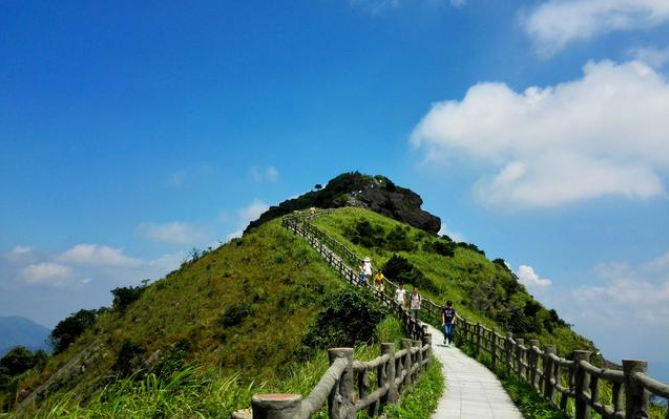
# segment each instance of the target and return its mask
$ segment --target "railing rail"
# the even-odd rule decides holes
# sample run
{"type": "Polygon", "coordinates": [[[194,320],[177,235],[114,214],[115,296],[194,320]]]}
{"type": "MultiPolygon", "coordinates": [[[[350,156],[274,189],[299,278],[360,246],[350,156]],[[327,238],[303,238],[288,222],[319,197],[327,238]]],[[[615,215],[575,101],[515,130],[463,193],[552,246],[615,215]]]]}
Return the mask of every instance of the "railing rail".
{"type": "MultiPolygon", "coordinates": [[[[309,395],[303,400],[301,395],[291,394],[257,394],[252,397],[252,413],[254,419],[308,419],[327,404],[329,418],[334,419],[354,419],[358,411],[367,410],[369,417],[377,416],[386,404],[398,402],[406,391],[410,389],[421,373],[428,367],[431,355],[431,336],[419,322],[407,314],[400,304],[386,294],[377,292],[376,297],[397,316],[412,338],[402,339],[402,349],[396,352],[393,343],[381,343],[381,355],[370,361],[353,360],[353,348],[335,348],[328,351],[331,365],[309,395]],[[375,374],[376,383],[371,383],[369,378],[375,374]]],[[[319,252],[338,273],[342,277],[353,285],[360,287],[365,286],[359,282],[355,271],[350,267],[348,263],[359,263],[359,259],[347,248],[323,233],[308,222],[310,217],[301,220],[295,216],[284,217],[282,225],[307,240],[310,245],[319,252]]],[[[235,417],[244,417],[239,413],[235,413],[235,417]]]]}
{"type": "MultiPolygon", "coordinates": [[[[649,398],[651,394],[669,400],[669,386],[647,376],[648,365],[645,361],[633,360],[623,360],[623,370],[616,370],[596,367],[590,363],[590,351],[574,351],[568,359],[558,356],[554,345],[547,345],[542,349],[539,340],[529,340],[526,344],[523,338],[514,338],[512,333],[500,333],[481,324],[462,319],[460,325],[462,341],[472,344],[478,357],[484,352],[490,355],[493,368],[501,364],[527,382],[539,392],[555,407],[573,415],[574,419],[590,419],[594,410],[604,419],[632,419],[649,417],[649,398]],[[610,400],[606,403],[601,398],[601,386],[605,381],[611,388],[610,400]]],[[[393,401],[389,396],[394,382],[399,392],[412,382],[412,378],[429,359],[429,344],[424,343],[432,340],[425,327],[412,318],[395,300],[395,291],[399,286],[386,277],[384,293],[376,292],[377,297],[397,315],[414,339],[420,339],[424,344],[422,348],[412,348],[411,344],[403,344],[402,350],[392,354],[396,360],[383,362],[384,355],[370,362],[352,361],[352,368],[359,376],[358,390],[363,389],[358,400],[350,411],[354,412],[380,400],[393,401]],[[378,385],[377,390],[367,396],[364,373],[375,368],[384,369],[383,365],[393,365],[397,367],[394,379],[378,385]],[[405,358],[415,358],[413,362],[405,358]]],[[[364,262],[354,252],[309,222],[316,216],[312,215],[306,217],[288,216],[283,219],[283,226],[305,238],[343,277],[356,286],[369,286],[360,284],[356,273],[349,266],[358,266],[364,262]]],[[[421,309],[427,312],[430,322],[436,326],[440,325],[441,306],[427,299],[422,299],[421,309]]],[[[331,416],[335,419],[352,419],[352,416],[331,416]]],[[[379,410],[370,411],[371,416],[379,410]]],[[[665,418],[669,419],[669,409],[665,418]]]]}

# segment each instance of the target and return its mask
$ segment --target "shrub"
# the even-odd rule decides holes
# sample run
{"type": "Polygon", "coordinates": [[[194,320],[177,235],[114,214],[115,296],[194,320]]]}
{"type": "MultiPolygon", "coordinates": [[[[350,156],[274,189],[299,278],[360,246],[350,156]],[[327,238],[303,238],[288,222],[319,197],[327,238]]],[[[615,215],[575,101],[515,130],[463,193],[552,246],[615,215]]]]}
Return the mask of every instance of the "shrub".
{"type": "Polygon", "coordinates": [[[248,316],[252,313],[252,309],[250,305],[245,303],[229,306],[225,311],[219,318],[219,322],[224,328],[228,328],[233,327],[239,324],[248,316]]]}
{"type": "Polygon", "coordinates": [[[414,245],[408,238],[406,230],[400,226],[396,226],[393,230],[390,231],[386,237],[386,241],[387,243],[386,248],[392,251],[411,251],[415,249],[414,245]]]}
{"type": "Polygon", "coordinates": [[[448,242],[440,240],[436,240],[433,245],[434,252],[440,255],[447,257],[453,257],[455,254],[455,244],[452,242],[448,242]]]}
{"type": "Polygon", "coordinates": [[[311,348],[353,347],[359,344],[368,344],[374,341],[377,326],[385,316],[385,309],[368,289],[356,290],[350,288],[344,288],[332,298],[326,301],[324,310],[319,314],[316,321],[303,340],[303,344],[311,348]]]}
{"type": "Polygon", "coordinates": [[[112,371],[116,373],[120,377],[126,377],[132,374],[142,363],[142,357],[144,354],[144,350],[138,345],[129,341],[124,341],[120,349],[115,363],[112,367],[112,371]]]}
{"type": "Polygon", "coordinates": [[[86,310],[82,309],[58,323],[50,335],[50,339],[53,345],[54,353],[60,353],[66,349],[86,330],[95,323],[98,313],[96,310],[86,310]]]}
{"type": "Polygon", "coordinates": [[[383,268],[384,274],[390,279],[400,283],[410,284],[410,285],[435,292],[439,291],[432,282],[432,281],[425,277],[423,273],[405,258],[396,254],[394,254],[386,263],[383,268]]]}
{"type": "Polygon", "coordinates": [[[140,298],[145,289],[145,286],[140,286],[134,287],[131,286],[127,287],[121,287],[110,290],[114,297],[113,302],[113,309],[122,313],[133,303],[140,298]]]}

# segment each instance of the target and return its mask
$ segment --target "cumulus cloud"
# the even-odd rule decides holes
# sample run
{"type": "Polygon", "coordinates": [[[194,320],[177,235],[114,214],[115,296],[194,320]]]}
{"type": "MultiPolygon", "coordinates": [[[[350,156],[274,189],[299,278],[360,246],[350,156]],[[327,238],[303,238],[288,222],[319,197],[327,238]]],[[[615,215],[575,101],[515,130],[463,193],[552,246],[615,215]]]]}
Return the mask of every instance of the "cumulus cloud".
{"type": "Polygon", "coordinates": [[[602,318],[612,318],[620,315],[620,310],[623,306],[629,317],[627,321],[639,321],[646,325],[652,325],[669,326],[669,252],[637,267],[626,263],[606,263],[597,265],[593,271],[604,284],[591,286],[582,286],[573,292],[573,297],[583,305],[593,311],[593,315],[602,318]]]}
{"type": "Polygon", "coordinates": [[[265,181],[273,183],[277,182],[279,177],[279,172],[274,166],[269,166],[264,168],[254,167],[250,169],[251,176],[256,183],[261,183],[265,181]]]}
{"type": "Polygon", "coordinates": [[[531,266],[524,265],[520,265],[517,273],[516,273],[519,282],[529,288],[534,288],[538,287],[543,288],[550,286],[552,283],[551,279],[540,278],[538,274],[534,270],[531,266]]]}
{"type": "Polygon", "coordinates": [[[60,264],[48,262],[41,262],[43,263],[32,264],[26,267],[21,270],[21,275],[25,282],[30,285],[38,285],[61,286],[65,285],[71,277],[73,272],[71,268],[60,264]]]}
{"type": "Polygon", "coordinates": [[[190,245],[202,240],[204,237],[204,233],[192,225],[180,222],[172,222],[164,224],[146,223],[141,223],[136,230],[139,235],[154,241],[167,244],[178,245],[190,245]]]}
{"type": "Polygon", "coordinates": [[[235,238],[241,237],[245,228],[247,227],[250,222],[259,218],[261,214],[269,209],[269,205],[259,200],[255,200],[253,203],[237,211],[237,230],[231,233],[227,237],[228,240],[235,238]]]}
{"type": "Polygon", "coordinates": [[[440,162],[461,157],[470,159],[488,169],[488,174],[480,179],[474,189],[480,201],[487,204],[526,208],[551,207],[604,196],[619,196],[641,199],[663,196],[666,192],[660,175],[669,169],[669,141],[665,134],[669,129],[669,83],[663,76],[644,63],[636,61],[619,64],[608,61],[587,63],[583,78],[544,88],[532,87],[518,93],[502,83],[481,83],[470,88],[462,101],[437,102],[413,131],[410,141],[416,146],[426,149],[429,159],[440,162]]]}
{"type": "Polygon", "coordinates": [[[63,253],[58,259],[60,262],[77,265],[101,266],[118,267],[135,267],[143,265],[144,261],[130,257],[124,254],[122,250],[106,246],[102,246],[94,244],[78,244],[63,253]]]}
{"type": "Polygon", "coordinates": [[[630,50],[630,55],[635,59],[646,63],[652,67],[658,69],[662,69],[665,65],[669,64],[669,47],[664,48],[644,47],[638,47],[630,50]]]}
{"type": "Polygon", "coordinates": [[[665,0],[549,0],[539,5],[523,18],[522,25],[529,36],[533,39],[542,55],[549,56],[561,50],[568,44],[574,41],[588,40],[609,32],[643,29],[669,22],[669,3],[665,0]]]}

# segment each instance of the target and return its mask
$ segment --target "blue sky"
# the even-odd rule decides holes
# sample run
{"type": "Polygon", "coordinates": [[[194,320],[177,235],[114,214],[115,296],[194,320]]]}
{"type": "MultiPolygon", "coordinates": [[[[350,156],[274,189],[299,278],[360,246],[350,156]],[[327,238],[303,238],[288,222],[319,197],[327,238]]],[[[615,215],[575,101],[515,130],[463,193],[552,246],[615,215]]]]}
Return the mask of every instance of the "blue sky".
{"type": "Polygon", "coordinates": [[[9,0],[0,4],[0,315],[23,315],[50,327],[75,310],[109,304],[111,288],[158,278],[178,265],[193,247],[203,248],[229,239],[265,208],[351,169],[385,175],[423,195],[425,208],[441,217],[447,232],[508,261],[531,292],[596,341],[609,358],[645,357],[659,377],[669,380],[669,366],[663,358],[669,345],[669,212],[666,189],[669,167],[669,7],[664,0],[540,0],[532,2],[479,0],[309,0],[281,4],[274,2],[59,2],[9,0]]]}

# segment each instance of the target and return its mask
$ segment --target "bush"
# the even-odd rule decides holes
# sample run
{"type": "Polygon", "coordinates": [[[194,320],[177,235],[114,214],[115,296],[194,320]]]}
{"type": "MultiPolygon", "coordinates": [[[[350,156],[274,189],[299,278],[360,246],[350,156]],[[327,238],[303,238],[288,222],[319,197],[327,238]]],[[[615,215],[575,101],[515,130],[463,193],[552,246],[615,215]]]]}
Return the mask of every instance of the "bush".
{"type": "Polygon", "coordinates": [[[15,376],[33,368],[39,364],[44,364],[47,355],[43,350],[39,350],[34,353],[30,350],[22,346],[16,346],[4,355],[0,361],[0,373],[11,376],[15,376]]]}
{"type": "Polygon", "coordinates": [[[253,313],[250,304],[239,304],[228,307],[225,311],[219,318],[219,322],[224,328],[228,328],[233,327],[239,324],[248,316],[253,313]]]}
{"type": "Polygon", "coordinates": [[[367,248],[382,247],[385,245],[386,240],[384,236],[384,229],[380,226],[375,228],[368,220],[364,220],[356,223],[355,229],[349,233],[351,242],[367,248]]]}
{"type": "Polygon", "coordinates": [[[336,347],[353,347],[359,344],[369,344],[375,340],[376,327],[383,319],[386,313],[385,309],[368,289],[357,290],[350,288],[345,288],[326,302],[325,308],[318,316],[316,321],[303,340],[303,344],[311,348],[319,348],[324,349],[336,347]]]}
{"type": "Polygon", "coordinates": [[[81,334],[95,323],[99,312],[95,310],[86,310],[82,309],[74,314],[58,323],[50,335],[50,339],[53,345],[54,351],[56,354],[61,352],[68,348],[81,334]]]}
{"type": "Polygon", "coordinates": [[[125,341],[121,347],[115,363],[112,367],[112,371],[116,373],[120,377],[126,377],[131,375],[141,364],[143,355],[145,354],[143,349],[138,345],[129,341],[125,341]]]}
{"type": "Polygon", "coordinates": [[[123,314],[127,308],[133,303],[140,298],[146,287],[144,286],[140,286],[134,287],[131,286],[127,287],[121,287],[110,290],[114,297],[113,302],[113,309],[123,314]]]}
{"type": "Polygon", "coordinates": [[[440,240],[436,240],[433,245],[434,252],[440,255],[447,257],[453,257],[455,254],[455,244],[452,242],[448,242],[440,240]]]}
{"type": "Polygon", "coordinates": [[[386,248],[392,251],[411,251],[415,249],[414,245],[408,238],[406,230],[400,226],[396,226],[393,230],[390,231],[386,237],[387,244],[386,248]]]}
{"type": "Polygon", "coordinates": [[[386,263],[383,268],[385,276],[394,281],[400,283],[409,284],[415,287],[432,291],[437,292],[438,290],[432,282],[432,281],[425,277],[423,273],[419,270],[404,257],[394,254],[386,263]]]}

